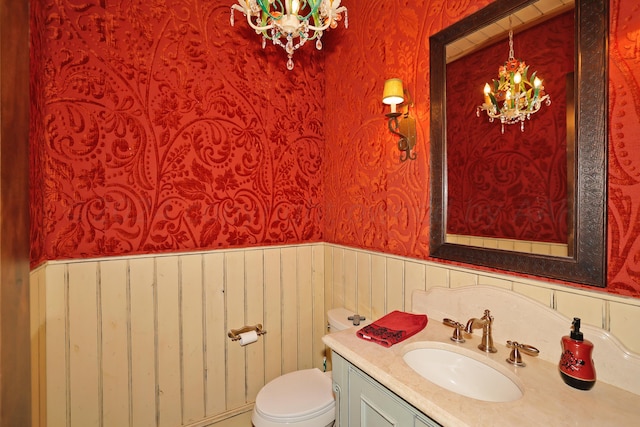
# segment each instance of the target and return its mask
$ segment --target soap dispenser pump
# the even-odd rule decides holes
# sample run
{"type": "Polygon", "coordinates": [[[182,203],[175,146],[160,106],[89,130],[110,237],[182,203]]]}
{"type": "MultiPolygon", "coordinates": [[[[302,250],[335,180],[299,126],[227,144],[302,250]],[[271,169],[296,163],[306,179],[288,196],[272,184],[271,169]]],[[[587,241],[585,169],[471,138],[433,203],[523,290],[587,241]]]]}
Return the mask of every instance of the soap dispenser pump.
{"type": "Polygon", "coordinates": [[[574,317],[572,324],[572,330],[569,336],[563,336],[561,341],[562,345],[562,353],[559,365],[559,369],[561,376],[565,383],[577,389],[584,390],[589,390],[594,386],[596,379],[596,374],[592,356],[593,344],[589,341],[584,339],[583,334],[580,330],[580,318],[574,317]]]}

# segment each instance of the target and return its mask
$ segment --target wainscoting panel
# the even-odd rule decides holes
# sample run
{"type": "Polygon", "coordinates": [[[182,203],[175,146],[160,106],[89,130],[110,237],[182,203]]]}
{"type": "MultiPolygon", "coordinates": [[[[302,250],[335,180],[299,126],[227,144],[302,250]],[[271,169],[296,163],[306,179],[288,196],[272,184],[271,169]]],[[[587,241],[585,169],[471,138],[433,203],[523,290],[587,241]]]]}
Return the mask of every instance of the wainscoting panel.
{"type": "Polygon", "coordinates": [[[131,413],[128,396],[128,378],[120,373],[129,372],[129,364],[128,343],[132,342],[130,336],[130,328],[128,328],[129,300],[127,293],[127,266],[125,260],[106,261],[99,264],[99,284],[109,283],[109,286],[101,287],[98,294],[100,305],[97,318],[103,324],[97,328],[102,334],[102,339],[98,341],[102,356],[102,366],[99,377],[102,383],[102,388],[103,416],[105,425],[128,425],[131,413]]]}
{"type": "MultiPolygon", "coordinates": [[[[245,302],[246,306],[244,324],[251,325],[260,324],[264,323],[264,285],[264,259],[262,251],[249,251],[245,253],[244,265],[246,289],[245,302]],[[260,268],[251,268],[251,266],[256,266],[260,268]]],[[[265,356],[264,345],[250,345],[245,347],[247,360],[246,367],[246,385],[247,389],[244,403],[248,403],[246,399],[250,398],[249,402],[253,400],[264,383],[264,360],[265,356]]]]}
{"type": "Polygon", "coordinates": [[[102,342],[101,291],[101,284],[98,280],[98,263],[78,263],[69,265],[67,271],[68,275],[66,304],[67,312],[67,344],[66,365],[69,370],[67,379],[69,386],[67,392],[69,399],[67,403],[69,409],[71,426],[84,426],[99,425],[104,408],[101,404],[104,391],[102,376],[103,363],[102,342]]]}
{"type": "Polygon", "coordinates": [[[202,264],[202,256],[198,255],[179,257],[179,269],[181,278],[179,292],[181,325],[179,329],[181,333],[180,337],[182,352],[181,365],[184,369],[181,373],[182,403],[183,412],[181,416],[185,424],[200,420],[206,416],[205,407],[205,389],[206,367],[204,354],[204,346],[206,342],[204,324],[204,278],[202,264]]]}
{"type": "MultiPolygon", "coordinates": [[[[489,285],[508,289],[536,300],[556,310],[569,318],[580,317],[584,322],[605,329],[617,337],[623,344],[636,353],[640,352],[640,336],[635,325],[640,324],[640,299],[622,297],[607,293],[531,279],[444,264],[389,255],[335,245],[325,244],[325,272],[327,279],[325,290],[325,306],[334,307],[343,304],[350,310],[357,310],[360,314],[375,319],[394,310],[411,310],[411,296],[414,289],[426,290],[436,286],[453,288],[462,286],[489,285]]],[[[469,313],[469,317],[478,316],[483,313],[469,313]]],[[[467,319],[455,319],[462,322],[467,319]]]]}
{"type": "Polygon", "coordinates": [[[292,370],[323,366],[324,348],[321,339],[326,329],[324,301],[324,245],[303,245],[295,246],[182,254],[48,263],[32,272],[32,340],[35,344],[32,364],[36,377],[34,394],[34,425],[47,426],[154,427],[205,426],[222,422],[250,410],[260,388],[269,380],[292,370]],[[268,332],[255,343],[243,347],[226,336],[229,330],[259,323],[268,332]]]}
{"type": "Polygon", "coordinates": [[[183,427],[230,426],[247,420],[259,389],[269,380],[292,370],[323,366],[325,351],[321,338],[326,332],[326,309],[342,306],[374,320],[393,310],[410,310],[411,292],[438,286],[451,287],[483,285],[499,286],[530,297],[570,317],[577,316],[589,323],[609,331],[631,350],[640,352],[640,339],[635,327],[640,321],[640,300],[540,281],[333,245],[315,244],[155,256],[50,262],[31,272],[32,365],[34,374],[34,427],[183,427]],[[227,338],[228,330],[259,323],[268,331],[257,342],[243,347],[227,338]]]}
{"type": "Polygon", "coordinates": [[[265,359],[265,383],[279,376],[282,371],[283,351],[282,345],[283,333],[281,326],[283,317],[282,310],[282,299],[281,286],[282,280],[281,257],[280,250],[266,249],[263,258],[265,267],[264,288],[266,297],[264,303],[265,311],[264,324],[268,326],[267,331],[263,339],[264,343],[265,359]]]}
{"type": "Polygon", "coordinates": [[[157,404],[156,389],[157,367],[155,358],[157,337],[155,333],[149,333],[156,330],[156,307],[155,262],[154,258],[134,258],[125,261],[128,265],[128,279],[127,294],[128,298],[127,315],[129,320],[131,341],[128,358],[130,364],[127,371],[130,378],[130,389],[124,395],[130,397],[130,415],[131,423],[123,426],[130,425],[148,427],[156,426],[156,410],[157,404]],[[133,307],[135,307],[135,316],[130,314],[133,307]]]}
{"type": "Polygon", "coordinates": [[[205,312],[204,319],[205,340],[207,344],[204,348],[204,362],[207,368],[205,379],[205,414],[219,414],[226,412],[227,404],[226,383],[228,379],[226,361],[226,346],[228,342],[226,324],[225,295],[224,291],[225,287],[225,252],[211,252],[203,255],[204,289],[203,303],[205,312]]]}

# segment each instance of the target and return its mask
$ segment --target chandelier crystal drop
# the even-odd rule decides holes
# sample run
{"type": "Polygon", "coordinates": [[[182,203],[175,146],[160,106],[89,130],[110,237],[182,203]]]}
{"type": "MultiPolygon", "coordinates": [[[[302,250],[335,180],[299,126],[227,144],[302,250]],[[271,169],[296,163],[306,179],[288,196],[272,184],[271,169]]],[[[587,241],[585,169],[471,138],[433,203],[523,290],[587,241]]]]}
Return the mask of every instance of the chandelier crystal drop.
{"type": "Polygon", "coordinates": [[[539,111],[543,103],[548,106],[552,103],[549,94],[545,93],[542,81],[534,72],[530,75],[528,74],[529,66],[523,61],[515,59],[513,47],[513,31],[509,29],[509,58],[498,70],[498,79],[493,79],[493,85],[485,84],[484,91],[484,103],[477,107],[476,115],[480,117],[481,111],[485,111],[489,118],[489,122],[499,119],[501,123],[501,130],[504,134],[504,124],[520,124],[520,128],[523,133],[525,120],[530,119],[531,115],[539,111]]]}
{"type": "Polygon", "coordinates": [[[340,5],[342,0],[238,0],[238,4],[232,4],[231,9],[230,24],[234,27],[234,10],[242,12],[245,16],[250,27],[254,29],[256,33],[262,35],[262,47],[265,48],[267,40],[271,40],[273,44],[282,47],[288,55],[287,69],[291,71],[294,67],[293,56],[294,52],[309,40],[316,40],[316,48],[321,51],[322,47],[321,39],[324,31],[330,28],[336,28],[344,12],[344,26],[348,29],[348,21],[347,8],[340,5]]]}

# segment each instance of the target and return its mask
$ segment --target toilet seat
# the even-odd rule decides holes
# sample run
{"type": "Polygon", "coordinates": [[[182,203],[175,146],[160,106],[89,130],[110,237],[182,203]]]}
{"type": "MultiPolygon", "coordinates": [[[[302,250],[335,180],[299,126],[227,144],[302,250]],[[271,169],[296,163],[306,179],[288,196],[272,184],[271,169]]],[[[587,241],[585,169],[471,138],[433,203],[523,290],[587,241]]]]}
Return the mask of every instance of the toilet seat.
{"type": "MultiPolygon", "coordinates": [[[[264,386],[257,395],[253,415],[261,421],[260,425],[271,426],[286,424],[291,426],[298,422],[300,426],[310,425],[323,426],[330,424],[335,418],[335,402],[332,390],[332,382],[330,373],[324,373],[316,368],[288,373],[276,378],[264,386]]],[[[258,425],[256,421],[254,418],[254,424],[258,425]]]]}

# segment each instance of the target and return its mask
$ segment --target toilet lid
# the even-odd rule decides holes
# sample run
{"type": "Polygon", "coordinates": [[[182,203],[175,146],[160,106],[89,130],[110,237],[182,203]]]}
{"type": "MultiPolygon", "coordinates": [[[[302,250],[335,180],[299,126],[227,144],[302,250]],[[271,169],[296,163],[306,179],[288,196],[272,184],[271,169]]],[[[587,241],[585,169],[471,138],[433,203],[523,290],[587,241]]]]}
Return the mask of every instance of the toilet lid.
{"type": "Polygon", "coordinates": [[[273,421],[285,419],[290,422],[301,421],[315,417],[328,411],[332,411],[335,405],[332,389],[332,381],[330,376],[315,368],[306,370],[295,371],[276,378],[264,386],[259,392],[256,398],[255,409],[262,416],[273,421]]]}

